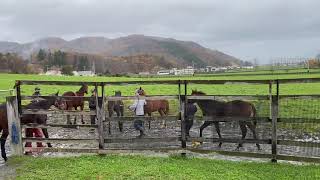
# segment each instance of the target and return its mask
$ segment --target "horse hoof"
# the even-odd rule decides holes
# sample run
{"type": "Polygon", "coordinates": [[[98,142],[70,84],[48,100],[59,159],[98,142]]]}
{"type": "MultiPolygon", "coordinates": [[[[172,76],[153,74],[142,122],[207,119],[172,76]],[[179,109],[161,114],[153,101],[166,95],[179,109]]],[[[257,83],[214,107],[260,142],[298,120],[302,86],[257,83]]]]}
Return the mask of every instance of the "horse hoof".
{"type": "Polygon", "coordinates": [[[9,159],[6,157],[3,158],[5,162],[9,159]]]}

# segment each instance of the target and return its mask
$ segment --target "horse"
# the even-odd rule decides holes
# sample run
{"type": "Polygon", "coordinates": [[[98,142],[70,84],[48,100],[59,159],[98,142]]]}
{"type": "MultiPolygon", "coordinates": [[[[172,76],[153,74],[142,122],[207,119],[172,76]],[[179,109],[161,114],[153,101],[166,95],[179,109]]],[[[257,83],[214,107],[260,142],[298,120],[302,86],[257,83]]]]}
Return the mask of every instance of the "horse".
{"type": "MultiPolygon", "coordinates": [[[[188,100],[196,102],[202,111],[204,116],[223,117],[236,117],[247,118],[252,117],[253,119],[256,115],[256,110],[255,106],[251,103],[240,100],[237,100],[226,102],[214,100],[188,100]]],[[[245,139],[247,132],[247,127],[251,130],[253,134],[253,138],[257,140],[256,129],[256,121],[244,121],[239,120],[240,129],[242,134],[242,140],[245,139]]],[[[220,131],[219,124],[219,122],[205,121],[203,125],[200,128],[200,137],[202,137],[202,133],[203,129],[212,124],[214,124],[219,138],[222,138],[220,131]]],[[[205,93],[200,91],[192,90],[191,96],[192,95],[197,95],[201,96],[206,95],[205,93]]],[[[240,142],[237,148],[238,149],[243,146],[243,142],[240,142]]],[[[261,149],[259,144],[257,143],[256,145],[259,151],[261,149]]],[[[221,141],[218,146],[221,147],[222,143],[221,141]]]]}
{"type": "MultiPolygon", "coordinates": [[[[144,110],[145,114],[146,114],[151,117],[152,116],[152,112],[158,111],[161,117],[167,116],[169,112],[169,101],[165,99],[162,99],[158,100],[146,100],[146,105],[144,106],[144,110]]],[[[140,87],[138,91],[137,92],[139,95],[146,96],[146,92],[140,87]]],[[[162,127],[166,127],[166,124],[165,120],[163,120],[162,125],[162,127]]],[[[151,128],[150,125],[150,120],[149,123],[149,129],[151,128]]]]}
{"type": "MultiPolygon", "coordinates": [[[[117,115],[117,117],[121,117],[124,116],[124,105],[122,100],[118,100],[114,101],[108,101],[108,106],[107,104],[109,115],[109,117],[113,117],[111,116],[113,115],[115,111],[117,115]]],[[[119,121],[118,123],[120,132],[123,132],[123,123],[119,121]]],[[[121,91],[115,91],[115,95],[116,97],[120,97],[121,95],[121,91]]],[[[111,134],[110,124],[110,120],[109,123],[109,134],[111,134]]]]}
{"type": "MultiPolygon", "coordinates": [[[[61,101],[59,103],[60,105],[58,106],[62,107],[64,107],[60,109],[67,110],[71,110],[74,108],[76,111],[79,106],[81,111],[83,111],[84,107],[84,102],[83,98],[74,98],[66,97],[61,101]]],[[[82,84],[81,88],[76,92],[69,91],[64,93],[62,96],[67,96],[82,97],[85,95],[83,94],[88,94],[88,87],[86,84],[82,84]]],[[[67,115],[67,124],[72,124],[70,120],[70,115],[67,115]]],[[[83,115],[81,115],[81,120],[82,124],[86,124],[85,123],[83,119],[83,115]]],[[[75,116],[74,123],[75,125],[76,123],[76,118],[75,116]]]]}
{"type": "MultiPolygon", "coordinates": [[[[8,123],[7,112],[6,103],[2,103],[4,104],[0,104],[0,133],[2,130],[1,143],[1,155],[4,160],[7,161],[7,159],[5,147],[5,143],[7,138],[9,134],[8,123]]],[[[34,102],[22,107],[28,109],[37,109],[48,110],[52,105],[57,106],[57,100],[58,92],[52,96],[40,101],[34,102]]],[[[33,114],[27,114],[29,115],[24,115],[20,117],[21,124],[35,123],[45,125],[47,121],[47,115],[33,114]]],[[[46,128],[42,128],[43,135],[47,138],[49,138],[49,136],[46,128]]],[[[48,147],[52,147],[51,143],[47,143],[48,147]]]]}
{"type": "Polygon", "coordinates": [[[7,158],[5,148],[5,143],[7,138],[9,134],[8,124],[7,113],[6,103],[2,103],[4,104],[0,104],[0,133],[2,130],[1,141],[1,155],[4,160],[7,161],[7,158]]]}

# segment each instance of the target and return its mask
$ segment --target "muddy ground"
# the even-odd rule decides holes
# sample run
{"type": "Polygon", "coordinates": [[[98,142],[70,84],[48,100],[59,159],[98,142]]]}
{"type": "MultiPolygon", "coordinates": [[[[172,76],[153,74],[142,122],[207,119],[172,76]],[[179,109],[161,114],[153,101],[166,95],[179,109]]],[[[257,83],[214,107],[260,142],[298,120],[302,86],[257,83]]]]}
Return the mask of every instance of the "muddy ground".
{"type": "MultiPolygon", "coordinates": [[[[66,128],[50,128],[49,131],[50,138],[98,138],[96,130],[91,130],[87,128],[74,129],[66,128]]],[[[303,129],[278,129],[278,138],[282,139],[315,142],[320,142],[320,132],[308,132],[302,128],[303,129]]],[[[151,129],[147,129],[147,123],[145,123],[146,127],[146,133],[147,137],[175,137],[180,135],[180,123],[172,121],[167,123],[167,128],[165,129],[161,128],[161,122],[151,122],[151,129]]],[[[320,157],[320,147],[315,148],[292,146],[282,146],[278,145],[278,154],[312,157],[320,157]]],[[[180,147],[181,143],[179,142],[164,142],[160,143],[150,143],[146,144],[142,143],[125,144],[115,143],[106,144],[106,148],[127,148],[142,147],[151,148],[149,147],[157,148],[180,147]]],[[[124,123],[124,133],[119,132],[116,122],[111,123],[112,134],[110,135],[106,132],[106,138],[136,137],[140,134],[133,128],[133,122],[128,122],[124,123]]],[[[239,126],[237,122],[230,123],[220,123],[222,136],[225,138],[241,138],[241,134],[239,126]]],[[[236,151],[237,144],[231,143],[224,143],[221,148],[218,147],[218,143],[204,143],[197,148],[203,149],[207,149],[231,151],[236,151]]],[[[258,139],[270,139],[271,135],[271,123],[258,123],[257,128],[258,139]]],[[[244,144],[244,147],[239,150],[243,152],[250,152],[270,154],[271,152],[271,145],[261,145],[262,150],[257,150],[255,144],[244,144]]],[[[77,144],[61,143],[53,143],[53,147],[68,148],[97,148],[99,143],[95,143],[88,144],[75,143],[77,144]]],[[[194,153],[190,153],[189,156],[235,160],[254,160],[251,158],[243,158],[219,155],[217,154],[206,154],[208,155],[194,153]]],[[[66,116],[50,116],[48,122],[48,123],[57,124],[66,123],[66,116]]],[[[191,130],[190,135],[192,137],[199,137],[199,128],[203,122],[195,120],[195,122],[191,130]]],[[[204,130],[204,137],[218,137],[214,127],[210,126],[204,130]]],[[[44,156],[59,156],[63,153],[43,153],[44,156]]],[[[148,155],[157,154],[157,153],[150,151],[144,151],[144,154],[148,155]]],[[[3,170],[5,164],[1,158],[0,161],[0,166],[3,170]]],[[[247,138],[253,139],[251,131],[248,131],[247,138]]],[[[10,149],[8,141],[6,145],[8,153],[10,157],[10,149]]],[[[89,117],[84,117],[87,124],[90,122],[89,117]]],[[[191,142],[186,145],[191,147],[191,142]]],[[[77,123],[81,123],[79,119],[77,123]]],[[[308,127],[305,124],[304,127],[308,127]]]]}

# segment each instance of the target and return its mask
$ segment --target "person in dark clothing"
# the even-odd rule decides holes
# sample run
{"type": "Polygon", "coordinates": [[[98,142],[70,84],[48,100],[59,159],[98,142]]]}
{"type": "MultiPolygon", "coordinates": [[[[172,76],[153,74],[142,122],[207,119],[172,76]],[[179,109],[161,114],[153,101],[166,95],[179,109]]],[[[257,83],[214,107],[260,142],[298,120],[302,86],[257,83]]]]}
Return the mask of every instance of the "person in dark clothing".
{"type": "MultiPolygon", "coordinates": [[[[92,94],[90,99],[89,102],[89,108],[91,111],[96,110],[96,97],[97,93],[95,89],[93,91],[92,89],[92,94]]],[[[96,124],[96,115],[92,115],[90,116],[91,120],[91,124],[93,125],[96,124]]],[[[101,107],[102,103],[102,99],[98,99],[99,107],[101,107]]]]}
{"type": "MultiPolygon", "coordinates": [[[[188,101],[186,105],[185,119],[186,135],[186,136],[190,136],[190,133],[189,135],[190,130],[193,125],[193,120],[195,115],[197,111],[198,110],[196,105],[192,101],[188,101]]],[[[185,101],[185,97],[183,95],[181,98],[183,105],[185,101]]]]}

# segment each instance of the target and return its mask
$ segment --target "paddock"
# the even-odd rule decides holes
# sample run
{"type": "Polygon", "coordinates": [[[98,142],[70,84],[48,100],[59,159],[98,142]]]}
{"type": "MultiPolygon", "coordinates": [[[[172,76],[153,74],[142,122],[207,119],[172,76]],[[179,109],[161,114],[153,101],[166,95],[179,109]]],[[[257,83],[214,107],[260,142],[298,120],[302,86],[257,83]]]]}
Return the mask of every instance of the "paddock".
{"type": "MultiPolygon", "coordinates": [[[[320,101],[320,95],[281,95],[281,86],[290,83],[311,83],[320,82],[318,78],[313,79],[245,80],[188,80],[154,81],[104,82],[84,82],[89,86],[93,87],[98,90],[96,102],[101,98],[104,103],[94,111],[86,110],[82,112],[76,111],[64,111],[53,109],[47,111],[22,109],[21,103],[35,98],[31,96],[26,96],[21,93],[24,86],[37,85],[48,85],[58,90],[60,86],[80,86],[83,82],[61,81],[26,81],[22,80],[16,88],[16,96],[7,96],[7,103],[10,137],[11,155],[23,155],[25,142],[52,142],[53,148],[31,148],[30,150],[44,153],[51,152],[94,153],[105,154],[126,151],[140,151],[147,150],[168,152],[173,151],[178,152],[185,156],[188,152],[205,153],[215,152],[226,155],[262,158],[270,158],[274,163],[278,160],[288,160],[312,162],[320,162],[320,115],[319,111],[320,101]],[[134,129],[132,125],[134,118],[133,114],[126,110],[124,117],[107,117],[106,102],[112,100],[123,100],[127,106],[136,98],[132,96],[123,96],[119,97],[107,96],[106,92],[114,86],[121,86],[125,88],[129,86],[137,87],[147,85],[156,86],[160,84],[174,86],[177,90],[176,94],[168,95],[159,95],[149,94],[144,98],[148,100],[161,99],[167,99],[170,103],[170,112],[169,116],[161,117],[156,113],[151,117],[144,117],[147,137],[137,138],[138,133],[134,129]],[[227,101],[234,100],[241,100],[252,102],[257,110],[257,116],[253,118],[225,117],[221,118],[202,116],[199,106],[189,138],[184,131],[186,110],[185,105],[189,100],[198,100],[200,99],[210,99],[227,101]],[[190,87],[196,87],[201,84],[209,86],[235,84],[253,85],[258,84],[265,86],[268,91],[266,95],[223,95],[211,94],[204,96],[190,96],[190,87]],[[241,135],[239,127],[239,121],[257,121],[257,128],[258,140],[253,139],[250,130],[245,140],[240,139],[241,135]],[[28,124],[20,124],[20,116],[26,114],[47,114],[49,118],[46,125],[28,124]],[[25,138],[23,131],[29,127],[48,128],[50,138],[25,138]],[[222,138],[218,138],[215,128],[210,126],[204,130],[204,137],[199,139],[199,128],[204,121],[216,121],[220,123],[222,138]],[[79,115],[84,115],[86,124],[67,125],[65,115],[79,115]],[[124,122],[124,132],[120,133],[116,126],[118,121],[124,122]],[[90,115],[97,115],[97,125],[90,125],[90,115]],[[160,128],[162,118],[167,122],[167,128],[160,128]],[[236,150],[236,145],[241,142],[245,143],[243,148],[236,150]],[[261,144],[262,150],[257,150],[255,143],[261,144]],[[219,142],[223,143],[222,148],[217,147],[219,142]],[[149,120],[152,128],[147,129],[149,120]],[[13,126],[18,131],[12,131],[13,126]]],[[[91,97],[83,97],[86,102],[91,97]]]]}

